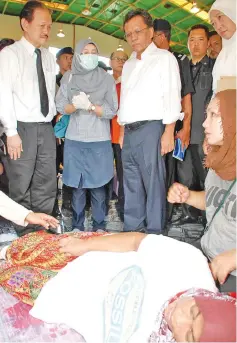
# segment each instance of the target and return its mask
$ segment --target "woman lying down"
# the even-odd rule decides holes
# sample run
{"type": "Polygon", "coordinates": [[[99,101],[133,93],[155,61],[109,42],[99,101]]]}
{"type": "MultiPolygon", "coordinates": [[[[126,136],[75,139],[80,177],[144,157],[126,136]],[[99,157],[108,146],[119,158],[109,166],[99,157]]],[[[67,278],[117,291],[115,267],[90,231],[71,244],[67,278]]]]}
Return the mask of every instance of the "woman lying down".
{"type": "MultiPolygon", "coordinates": [[[[59,236],[37,232],[25,236],[13,242],[6,252],[7,259],[17,271],[17,281],[24,276],[20,272],[23,265],[28,278],[33,275],[35,279],[29,283],[35,305],[29,314],[48,323],[60,323],[65,324],[83,335],[87,343],[109,343],[197,342],[236,342],[235,324],[236,319],[234,298],[218,293],[206,259],[200,251],[191,245],[160,235],[147,235],[139,233],[129,233],[108,235],[81,239],[71,237],[63,239],[59,236]],[[37,290],[43,275],[47,279],[42,289],[37,290]],[[38,271],[33,274],[33,267],[38,271]]],[[[4,282],[3,274],[0,270],[0,285],[9,291],[12,279],[8,279],[8,284],[4,282]]],[[[18,289],[12,294],[16,296],[22,286],[22,294],[26,293],[26,282],[17,285],[18,289]]],[[[12,268],[9,264],[5,270],[9,274],[12,268]]]]}

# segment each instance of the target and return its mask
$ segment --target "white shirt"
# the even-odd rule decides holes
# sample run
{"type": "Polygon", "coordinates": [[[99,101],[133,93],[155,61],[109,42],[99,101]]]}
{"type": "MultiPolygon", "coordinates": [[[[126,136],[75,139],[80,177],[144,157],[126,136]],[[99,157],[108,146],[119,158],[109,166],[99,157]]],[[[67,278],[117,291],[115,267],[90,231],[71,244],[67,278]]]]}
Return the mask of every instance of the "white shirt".
{"type": "Polygon", "coordinates": [[[120,108],[118,116],[118,122],[122,125],[145,120],[162,120],[164,124],[171,124],[179,119],[183,120],[183,115],[180,113],[181,109],[181,86],[179,68],[176,58],[168,51],[157,48],[152,42],[143,53],[140,60],[136,58],[136,54],[134,51],[128,61],[124,64],[122,75],[120,108]]]}
{"type": "Polygon", "coordinates": [[[27,216],[31,211],[25,208],[17,203],[11,199],[1,191],[0,192],[0,215],[5,218],[17,224],[22,226],[26,226],[28,224],[24,221],[27,216]]]}
{"type": "Polygon", "coordinates": [[[67,264],[56,276],[46,283],[38,297],[30,314],[35,317],[49,323],[60,323],[65,324],[74,329],[82,335],[87,343],[112,343],[116,342],[139,343],[146,343],[154,328],[155,320],[161,308],[165,302],[180,292],[192,288],[201,288],[216,292],[216,287],[207,262],[202,252],[190,245],[164,236],[151,234],[143,239],[137,252],[116,253],[108,252],[90,252],[67,264]]]}
{"type": "Polygon", "coordinates": [[[28,122],[50,122],[56,113],[55,103],[54,102],[56,77],[55,66],[55,61],[53,56],[46,48],[40,48],[42,57],[42,62],[45,78],[49,102],[49,112],[46,118],[41,112],[40,97],[39,91],[38,78],[36,66],[36,58],[35,47],[22,36],[21,40],[16,42],[12,45],[4,48],[0,54],[0,85],[1,89],[0,96],[0,119],[4,125],[7,136],[12,136],[17,134],[17,121],[28,122]]]}

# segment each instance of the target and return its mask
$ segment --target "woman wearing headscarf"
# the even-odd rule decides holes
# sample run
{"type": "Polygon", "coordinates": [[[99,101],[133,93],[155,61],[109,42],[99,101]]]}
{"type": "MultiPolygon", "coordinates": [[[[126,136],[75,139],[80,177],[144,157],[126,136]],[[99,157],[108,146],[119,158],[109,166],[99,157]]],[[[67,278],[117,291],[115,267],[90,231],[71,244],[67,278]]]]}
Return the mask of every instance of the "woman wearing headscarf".
{"type": "Polygon", "coordinates": [[[170,188],[168,196],[168,200],[172,203],[186,203],[203,210],[206,210],[207,222],[206,230],[201,240],[202,250],[211,262],[211,267],[213,272],[213,276],[218,280],[222,291],[236,291],[236,90],[227,90],[217,93],[216,96],[210,103],[207,110],[207,118],[203,124],[207,141],[210,147],[210,151],[207,156],[205,164],[209,170],[205,184],[205,191],[201,192],[191,191],[186,187],[177,183],[170,188]]]}
{"type": "Polygon", "coordinates": [[[67,186],[73,187],[73,198],[72,202],[73,214],[73,228],[84,231],[86,196],[86,189],[90,190],[93,222],[93,230],[103,229],[105,225],[104,221],[106,212],[106,206],[105,201],[106,195],[104,185],[108,183],[113,177],[113,156],[110,133],[110,121],[116,113],[118,105],[115,84],[113,78],[101,68],[98,67],[98,48],[95,42],[89,39],[78,42],[72,62],[72,70],[66,73],[61,80],[61,86],[56,97],[56,106],[59,113],[71,115],[65,138],[63,181],[67,186]]]}
{"type": "Polygon", "coordinates": [[[209,12],[209,16],[211,23],[215,29],[218,34],[222,37],[222,42],[223,46],[221,51],[217,58],[213,71],[213,90],[215,94],[217,92],[218,82],[222,76],[232,76],[236,77],[236,53],[237,55],[236,46],[236,0],[216,0],[213,4],[209,12]]]}

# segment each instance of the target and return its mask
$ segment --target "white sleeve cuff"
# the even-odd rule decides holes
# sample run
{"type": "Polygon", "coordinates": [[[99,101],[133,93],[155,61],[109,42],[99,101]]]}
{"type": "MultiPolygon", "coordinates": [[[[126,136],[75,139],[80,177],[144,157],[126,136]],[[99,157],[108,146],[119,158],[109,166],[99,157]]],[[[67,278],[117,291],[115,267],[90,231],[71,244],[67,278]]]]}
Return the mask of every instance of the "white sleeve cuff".
{"type": "Polygon", "coordinates": [[[7,250],[10,245],[6,245],[8,246],[4,246],[4,247],[0,249],[0,260],[6,260],[6,254],[7,250]]]}
{"type": "Polygon", "coordinates": [[[18,134],[17,129],[5,129],[6,134],[9,138],[10,137],[14,136],[18,134]]]}
{"type": "Polygon", "coordinates": [[[181,112],[179,113],[175,116],[165,116],[163,119],[163,124],[166,125],[174,123],[178,120],[181,120],[182,121],[184,117],[184,112],[181,112]]]}

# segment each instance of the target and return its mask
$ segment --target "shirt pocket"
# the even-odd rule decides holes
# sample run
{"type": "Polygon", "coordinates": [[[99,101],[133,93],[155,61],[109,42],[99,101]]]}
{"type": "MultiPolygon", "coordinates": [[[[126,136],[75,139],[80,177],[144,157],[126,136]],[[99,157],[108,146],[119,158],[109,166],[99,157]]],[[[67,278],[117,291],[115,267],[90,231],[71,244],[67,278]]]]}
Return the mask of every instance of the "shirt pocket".
{"type": "Polygon", "coordinates": [[[201,72],[200,77],[200,89],[204,90],[207,89],[211,88],[212,84],[212,73],[210,72],[201,72]]]}

